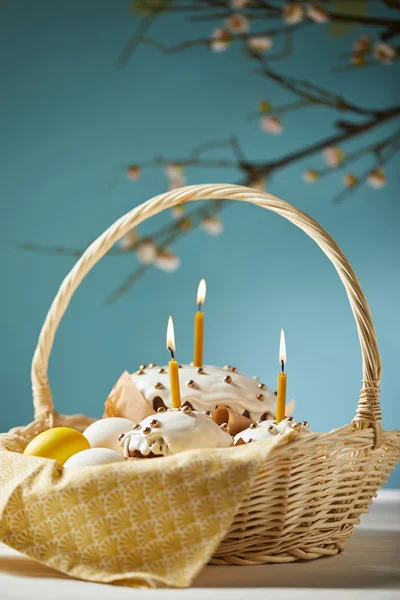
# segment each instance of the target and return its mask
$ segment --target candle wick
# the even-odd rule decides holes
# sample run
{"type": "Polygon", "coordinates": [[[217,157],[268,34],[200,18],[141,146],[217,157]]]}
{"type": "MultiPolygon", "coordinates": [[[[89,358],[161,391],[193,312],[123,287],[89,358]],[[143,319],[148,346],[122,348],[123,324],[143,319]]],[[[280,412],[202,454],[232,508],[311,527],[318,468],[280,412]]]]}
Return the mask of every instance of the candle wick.
{"type": "Polygon", "coordinates": [[[202,307],[202,303],[200,301],[198,304],[198,311],[200,312],[202,307]]]}
{"type": "Polygon", "coordinates": [[[285,364],[284,360],[281,360],[281,372],[284,373],[284,370],[285,364]]]}
{"type": "Polygon", "coordinates": [[[174,352],[171,347],[168,347],[168,351],[169,350],[171,354],[172,360],[176,359],[175,358],[174,352]]]}

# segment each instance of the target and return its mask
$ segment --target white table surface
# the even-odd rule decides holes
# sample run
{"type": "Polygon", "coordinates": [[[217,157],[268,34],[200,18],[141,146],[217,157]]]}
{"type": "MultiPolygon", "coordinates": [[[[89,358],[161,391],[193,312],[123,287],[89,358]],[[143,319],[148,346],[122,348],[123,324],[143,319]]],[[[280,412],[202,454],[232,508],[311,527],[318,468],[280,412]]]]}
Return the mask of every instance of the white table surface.
{"type": "Polygon", "coordinates": [[[191,588],[182,590],[170,589],[153,590],[128,588],[84,582],[67,577],[24,556],[0,544],[0,596],[2,600],[16,599],[43,600],[104,600],[144,599],[177,600],[263,599],[290,600],[372,599],[381,600],[400,599],[400,491],[383,490],[375,501],[369,514],[364,516],[353,537],[347,544],[346,551],[336,556],[289,564],[246,567],[229,567],[207,566],[197,578],[191,588]]]}

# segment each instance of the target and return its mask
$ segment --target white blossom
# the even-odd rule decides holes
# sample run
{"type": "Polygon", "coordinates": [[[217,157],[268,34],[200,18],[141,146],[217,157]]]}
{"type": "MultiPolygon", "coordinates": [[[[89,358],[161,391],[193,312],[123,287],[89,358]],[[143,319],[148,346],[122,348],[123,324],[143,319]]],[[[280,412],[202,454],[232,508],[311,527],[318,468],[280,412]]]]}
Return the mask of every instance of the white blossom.
{"type": "Polygon", "coordinates": [[[288,3],[283,7],[282,12],[282,17],[285,23],[291,25],[296,24],[300,22],[304,19],[305,14],[302,5],[295,3],[288,3]]]}
{"type": "Polygon", "coordinates": [[[314,4],[308,4],[306,8],[307,10],[307,16],[312,20],[317,23],[321,24],[325,23],[329,21],[329,16],[325,9],[314,4]]]}
{"type": "Polygon", "coordinates": [[[309,169],[304,172],[303,177],[304,181],[308,183],[312,183],[316,182],[319,178],[320,176],[317,170],[313,169],[309,169]]]}
{"type": "Polygon", "coordinates": [[[283,128],[281,120],[275,116],[266,116],[261,118],[261,128],[265,131],[269,133],[274,135],[278,135],[282,133],[283,128]]]}
{"type": "Polygon", "coordinates": [[[396,57],[396,50],[390,45],[386,43],[380,43],[375,46],[373,54],[376,59],[377,60],[382,63],[388,65],[392,64],[393,61],[396,57]]]}
{"type": "Polygon", "coordinates": [[[327,165],[333,168],[338,166],[342,161],[344,157],[344,154],[341,148],[337,146],[331,146],[323,149],[323,155],[327,165]]]}
{"type": "Polygon", "coordinates": [[[222,28],[217,28],[212,31],[210,43],[210,48],[215,52],[222,52],[227,49],[231,42],[231,37],[228,31],[222,28]]]}
{"type": "Polygon", "coordinates": [[[184,166],[178,163],[170,163],[165,166],[165,173],[168,179],[174,179],[179,178],[183,176],[184,170],[184,166]]]}
{"type": "Polygon", "coordinates": [[[223,223],[218,217],[214,215],[215,216],[210,216],[206,217],[202,220],[201,225],[202,229],[211,235],[216,236],[220,235],[223,231],[223,223]]]}
{"type": "Polygon", "coordinates": [[[271,49],[273,45],[273,40],[266,36],[254,36],[248,40],[248,46],[253,50],[260,53],[265,52],[271,49]]]}
{"type": "Polygon", "coordinates": [[[382,168],[378,168],[374,169],[368,174],[367,179],[367,183],[372,187],[376,189],[379,189],[385,186],[387,182],[386,177],[382,168]]]}
{"type": "Polygon", "coordinates": [[[168,250],[165,250],[157,252],[154,262],[155,266],[162,270],[166,272],[172,272],[176,271],[179,267],[181,263],[180,258],[168,250]]]}
{"type": "Polygon", "coordinates": [[[171,191],[180,187],[186,186],[186,178],[184,174],[184,168],[182,164],[176,163],[170,163],[165,167],[165,171],[168,181],[167,191],[171,191]]]}
{"type": "Polygon", "coordinates": [[[181,187],[185,186],[187,181],[185,177],[179,177],[181,178],[170,179],[167,187],[167,191],[172,191],[181,187]]]}
{"type": "Polygon", "coordinates": [[[152,238],[145,238],[139,245],[136,251],[136,254],[139,261],[144,264],[152,264],[156,258],[157,252],[156,247],[152,238]]]}
{"type": "Polygon", "coordinates": [[[171,214],[174,218],[178,219],[182,217],[183,216],[185,212],[185,208],[184,204],[179,204],[171,208],[171,214]]]}
{"type": "Polygon", "coordinates": [[[132,229],[120,239],[119,244],[120,248],[124,250],[128,250],[134,247],[137,242],[138,242],[139,238],[139,237],[138,233],[136,229],[132,229]]]}
{"type": "Polygon", "coordinates": [[[244,16],[238,13],[230,16],[225,22],[226,25],[231,32],[235,34],[239,34],[246,33],[250,31],[250,23],[248,19],[244,16]]]}

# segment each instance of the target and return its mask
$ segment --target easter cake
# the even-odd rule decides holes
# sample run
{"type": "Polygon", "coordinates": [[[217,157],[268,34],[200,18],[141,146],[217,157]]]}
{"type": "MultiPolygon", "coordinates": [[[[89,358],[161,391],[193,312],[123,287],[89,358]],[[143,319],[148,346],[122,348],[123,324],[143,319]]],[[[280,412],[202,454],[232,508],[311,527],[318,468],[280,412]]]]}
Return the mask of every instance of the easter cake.
{"type": "MultiPolygon", "coordinates": [[[[219,367],[206,365],[199,367],[184,364],[179,367],[180,392],[182,406],[186,405],[195,410],[202,411],[213,410],[220,405],[228,406],[236,412],[254,421],[267,419],[275,416],[276,394],[256,377],[250,377],[240,372],[234,367],[229,366],[219,367]]],[[[147,366],[142,364],[135,373],[131,374],[131,380],[149,406],[156,412],[159,407],[172,408],[172,401],[168,366],[158,366],[151,363],[147,366]]],[[[287,414],[291,414],[293,406],[288,403],[287,414]]]]}
{"type": "Polygon", "coordinates": [[[142,422],[137,424],[128,432],[120,435],[120,444],[123,448],[125,458],[137,458],[163,456],[167,456],[187,450],[198,450],[208,448],[222,448],[232,446],[233,440],[225,424],[220,426],[212,420],[211,413],[200,412],[192,409],[187,405],[179,409],[171,409],[159,408],[156,417],[146,417],[142,422]]]}
{"type": "Polygon", "coordinates": [[[249,427],[236,434],[234,437],[234,445],[240,445],[272,438],[277,435],[290,432],[291,430],[299,432],[309,433],[309,426],[306,421],[296,422],[293,417],[287,417],[278,423],[273,420],[268,420],[250,423],[249,427]]]}

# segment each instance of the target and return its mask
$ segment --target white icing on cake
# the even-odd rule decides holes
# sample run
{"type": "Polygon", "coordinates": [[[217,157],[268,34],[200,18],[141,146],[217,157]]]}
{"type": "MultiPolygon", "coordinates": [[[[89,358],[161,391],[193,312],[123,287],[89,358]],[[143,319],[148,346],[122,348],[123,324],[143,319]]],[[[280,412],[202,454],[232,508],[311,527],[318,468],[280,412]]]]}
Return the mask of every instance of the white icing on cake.
{"type": "MultiPolygon", "coordinates": [[[[276,403],[276,397],[272,390],[266,389],[259,379],[250,377],[227,367],[203,366],[204,373],[198,373],[198,367],[183,364],[179,371],[181,398],[181,403],[189,402],[195,410],[202,411],[208,410],[213,411],[218,405],[223,404],[228,406],[240,414],[247,410],[251,419],[257,421],[264,413],[270,413],[271,416],[275,415],[276,403]],[[187,386],[189,381],[194,382],[194,387],[187,386]],[[231,376],[231,382],[227,383],[224,379],[231,376]]],[[[140,370],[130,376],[147,402],[153,407],[153,398],[160,397],[168,408],[172,407],[168,366],[151,366],[140,370]],[[159,390],[155,387],[157,383],[162,385],[159,390]],[[165,371],[160,373],[160,369],[165,371]]]]}
{"type": "Polygon", "coordinates": [[[124,456],[128,457],[138,450],[143,456],[147,456],[151,453],[161,456],[167,456],[187,450],[210,448],[221,448],[231,446],[233,442],[232,437],[204,413],[193,411],[186,413],[178,409],[174,409],[152,415],[147,417],[140,422],[140,428],[129,431],[120,440],[120,444],[124,449],[124,456]]]}
{"type": "Polygon", "coordinates": [[[254,424],[248,428],[237,434],[234,438],[234,444],[236,444],[240,439],[246,443],[254,441],[258,441],[275,437],[277,435],[285,433],[288,430],[298,427],[301,432],[309,433],[308,424],[297,423],[291,418],[286,418],[277,424],[274,420],[268,420],[254,424]]]}

